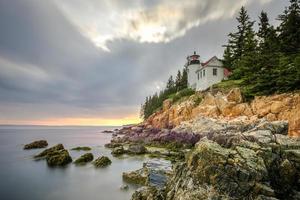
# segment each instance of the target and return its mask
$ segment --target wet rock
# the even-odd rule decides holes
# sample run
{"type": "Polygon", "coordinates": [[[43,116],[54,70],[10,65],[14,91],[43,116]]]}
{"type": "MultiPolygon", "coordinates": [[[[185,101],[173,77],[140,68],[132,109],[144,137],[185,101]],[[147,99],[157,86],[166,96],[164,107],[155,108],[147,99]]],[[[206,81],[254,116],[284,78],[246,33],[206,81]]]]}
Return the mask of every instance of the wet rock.
{"type": "Polygon", "coordinates": [[[123,144],[115,143],[112,142],[104,145],[106,148],[112,148],[121,147],[122,145],[123,144]]]}
{"type": "Polygon", "coordinates": [[[102,133],[113,133],[114,131],[109,130],[106,130],[102,131],[102,133]]]}
{"type": "Polygon", "coordinates": [[[122,147],[124,146],[121,146],[117,147],[113,148],[113,149],[111,153],[113,156],[119,156],[124,154],[128,152],[122,147]]]}
{"type": "Polygon", "coordinates": [[[84,154],[81,156],[76,160],[75,161],[74,163],[77,164],[84,164],[88,162],[91,162],[93,159],[94,158],[92,153],[87,153],[85,154],[84,154]]]}
{"type": "Polygon", "coordinates": [[[99,166],[99,168],[108,166],[109,165],[112,163],[110,159],[109,158],[105,156],[102,156],[98,158],[93,162],[94,166],[98,168],[99,166]]]}
{"type": "Polygon", "coordinates": [[[160,190],[154,187],[148,186],[144,186],[135,191],[132,196],[131,200],[161,200],[165,199],[164,196],[163,190],[160,190]]]}
{"type": "Polygon", "coordinates": [[[83,147],[76,147],[71,149],[71,150],[78,151],[90,151],[91,149],[92,148],[85,146],[81,146],[83,147]]]}
{"type": "MultiPolygon", "coordinates": [[[[297,185],[300,179],[300,141],[286,136],[288,123],[286,122],[269,122],[264,120],[260,120],[255,123],[249,124],[237,123],[223,124],[216,120],[206,120],[199,122],[208,128],[199,127],[199,131],[200,141],[196,144],[194,149],[187,154],[186,161],[177,165],[171,179],[167,179],[166,197],[164,199],[170,200],[193,199],[250,199],[267,199],[271,200],[288,198],[289,199],[295,199],[299,193],[300,189],[297,185]]],[[[146,185],[150,185],[151,170],[148,169],[148,179],[146,185]]]]}
{"type": "Polygon", "coordinates": [[[146,168],[143,168],[135,171],[129,172],[123,172],[122,176],[123,180],[129,183],[141,185],[146,185],[148,178],[148,172],[146,168]]]}
{"type": "Polygon", "coordinates": [[[47,154],[46,159],[48,165],[51,166],[63,166],[68,164],[72,162],[72,160],[71,156],[70,156],[68,151],[64,149],[60,150],[51,151],[51,152],[47,154]]]}
{"type": "Polygon", "coordinates": [[[120,189],[123,190],[128,190],[129,188],[129,186],[125,184],[125,185],[120,186],[120,189]]]}
{"type": "Polygon", "coordinates": [[[42,158],[47,156],[52,153],[60,150],[64,150],[64,146],[62,144],[58,144],[50,148],[46,149],[37,155],[33,156],[36,158],[42,158]]]}
{"type": "Polygon", "coordinates": [[[26,150],[31,149],[44,148],[48,146],[48,144],[46,140],[37,140],[39,141],[35,141],[31,143],[24,145],[24,149],[26,150]]]}
{"type": "Polygon", "coordinates": [[[130,144],[128,148],[128,153],[131,154],[143,154],[147,153],[147,150],[145,146],[140,144],[130,144]]]}
{"type": "Polygon", "coordinates": [[[153,159],[148,161],[143,164],[143,168],[134,171],[128,172],[124,172],[122,176],[124,181],[135,184],[151,186],[158,188],[162,188],[166,185],[167,179],[172,173],[171,163],[169,161],[157,159],[153,159]]]}

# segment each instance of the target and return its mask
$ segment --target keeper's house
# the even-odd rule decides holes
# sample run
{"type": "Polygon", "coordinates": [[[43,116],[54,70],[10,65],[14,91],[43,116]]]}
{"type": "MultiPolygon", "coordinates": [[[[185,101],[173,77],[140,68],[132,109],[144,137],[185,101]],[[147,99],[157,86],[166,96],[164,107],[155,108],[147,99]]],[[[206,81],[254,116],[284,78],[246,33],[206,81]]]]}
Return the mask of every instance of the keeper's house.
{"type": "Polygon", "coordinates": [[[197,90],[195,91],[200,91],[208,89],[208,88],[214,84],[218,83],[225,79],[230,75],[230,71],[224,67],[222,61],[220,60],[215,56],[208,60],[207,62],[203,63],[200,62],[200,56],[195,53],[194,51],[194,55],[188,56],[186,65],[187,69],[188,79],[188,87],[197,90]]]}

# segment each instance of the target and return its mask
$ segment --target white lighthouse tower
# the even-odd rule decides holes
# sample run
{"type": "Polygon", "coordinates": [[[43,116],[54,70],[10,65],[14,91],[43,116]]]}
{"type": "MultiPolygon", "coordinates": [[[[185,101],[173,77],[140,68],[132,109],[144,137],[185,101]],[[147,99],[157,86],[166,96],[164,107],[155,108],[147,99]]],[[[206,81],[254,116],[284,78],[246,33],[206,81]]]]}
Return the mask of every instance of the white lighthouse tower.
{"type": "Polygon", "coordinates": [[[196,89],[197,85],[198,78],[197,77],[197,73],[196,73],[199,68],[200,70],[201,65],[200,60],[200,56],[195,53],[197,52],[194,52],[194,54],[190,56],[187,57],[187,61],[186,68],[187,66],[188,83],[188,87],[194,89],[196,89]]]}

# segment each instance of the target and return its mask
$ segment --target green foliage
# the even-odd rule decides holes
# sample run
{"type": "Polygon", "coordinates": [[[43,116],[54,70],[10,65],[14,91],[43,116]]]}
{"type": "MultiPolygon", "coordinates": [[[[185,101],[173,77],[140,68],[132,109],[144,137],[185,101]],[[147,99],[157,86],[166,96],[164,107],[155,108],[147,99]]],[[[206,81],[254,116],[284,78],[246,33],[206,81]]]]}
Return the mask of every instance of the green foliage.
{"type": "Polygon", "coordinates": [[[169,98],[171,98],[173,103],[177,102],[178,101],[184,97],[190,96],[196,93],[195,92],[193,89],[187,88],[185,89],[184,89],[176,93],[175,95],[169,96],[169,98]]]}
{"type": "Polygon", "coordinates": [[[283,14],[279,15],[278,19],[282,22],[281,23],[278,28],[279,32],[279,38],[281,50],[281,52],[288,55],[293,54],[300,51],[300,4],[299,0],[290,0],[290,6],[285,9],[283,14]]]}
{"type": "Polygon", "coordinates": [[[140,115],[145,119],[146,119],[161,108],[164,100],[169,99],[169,98],[173,100],[173,102],[177,101],[183,97],[188,95],[192,93],[190,90],[185,90],[187,87],[187,71],[185,67],[181,72],[179,69],[174,82],[173,76],[170,76],[167,82],[166,87],[164,90],[160,91],[159,95],[156,93],[152,96],[146,97],[146,98],[145,102],[141,105],[141,111],[140,115]]]}
{"type": "Polygon", "coordinates": [[[240,80],[239,85],[245,98],[250,99],[257,95],[269,95],[278,92],[286,92],[300,89],[300,4],[299,0],[290,0],[290,6],[286,8],[283,14],[278,17],[281,22],[277,30],[270,24],[267,14],[263,10],[259,17],[259,29],[256,34],[253,30],[253,22],[251,22],[246,10],[242,8],[237,19],[238,21],[238,31],[235,33],[230,33],[228,43],[224,52],[224,63],[226,66],[230,63],[230,67],[233,71],[229,81],[218,84],[218,87],[226,87],[233,83],[230,81],[240,80]]]}
{"type": "MultiPolygon", "coordinates": [[[[226,47],[226,48],[224,52],[224,65],[232,70],[234,70],[240,65],[239,60],[248,55],[251,51],[255,51],[255,44],[253,26],[254,22],[250,20],[250,18],[247,12],[243,6],[238,14],[240,15],[236,18],[238,22],[237,31],[233,33],[229,33],[228,37],[228,44],[224,46],[226,47]]],[[[236,75],[242,73],[242,71],[238,72],[240,73],[236,73],[236,75]]],[[[235,77],[238,78],[240,77],[235,77]]]]}

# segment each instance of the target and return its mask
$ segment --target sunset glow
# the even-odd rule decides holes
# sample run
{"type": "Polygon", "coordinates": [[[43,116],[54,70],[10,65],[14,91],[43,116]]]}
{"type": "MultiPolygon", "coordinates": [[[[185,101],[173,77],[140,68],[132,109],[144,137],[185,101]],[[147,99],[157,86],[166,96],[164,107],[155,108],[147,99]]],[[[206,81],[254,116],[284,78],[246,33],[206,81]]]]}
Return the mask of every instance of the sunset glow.
{"type": "Polygon", "coordinates": [[[37,125],[58,126],[108,126],[120,126],[130,124],[136,124],[141,122],[141,119],[134,116],[128,116],[130,117],[112,119],[96,118],[59,118],[45,119],[33,121],[15,120],[2,120],[1,119],[0,124],[12,125],[14,124],[21,125],[37,125]]]}

